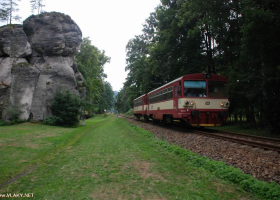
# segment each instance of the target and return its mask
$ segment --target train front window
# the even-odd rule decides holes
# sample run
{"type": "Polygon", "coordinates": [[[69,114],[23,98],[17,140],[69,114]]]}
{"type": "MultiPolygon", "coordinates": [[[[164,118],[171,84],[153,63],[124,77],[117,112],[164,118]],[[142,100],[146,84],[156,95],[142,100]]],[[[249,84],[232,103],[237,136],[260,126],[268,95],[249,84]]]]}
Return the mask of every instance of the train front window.
{"type": "Polygon", "coordinates": [[[221,82],[209,81],[208,84],[208,94],[210,98],[226,98],[227,96],[227,83],[225,82],[221,82]]]}
{"type": "Polygon", "coordinates": [[[184,96],[187,97],[206,97],[207,93],[206,86],[206,81],[184,81],[184,96]]]}

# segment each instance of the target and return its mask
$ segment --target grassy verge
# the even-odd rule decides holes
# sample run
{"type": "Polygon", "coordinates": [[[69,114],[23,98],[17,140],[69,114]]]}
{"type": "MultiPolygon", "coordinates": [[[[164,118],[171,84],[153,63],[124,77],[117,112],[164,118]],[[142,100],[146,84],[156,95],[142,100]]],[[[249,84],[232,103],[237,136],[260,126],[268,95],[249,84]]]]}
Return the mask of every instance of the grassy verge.
{"type": "MultiPolygon", "coordinates": [[[[74,130],[79,134],[84,133],[75,140],[73,135],[68,145],[64,145],[63,150],[58,151],[49,158],[44,160],[34,171],[21,178],[17,181],[0,189],[0,194],[11,193],[33,193],[36,199],[216,199],[262,199],[268,197],[247,188],[250,192],[246,192],[244,187],[231,180],[228,176],[231,174],[235,177],[235,171],[220,163],[198,156],[178,147],[169,145],[165,142],[154,138],[152,134],[128,123],[122,119],[110,116],[105,118],[99,117],[87,120],[86,127],[81,127],[74,130]],[[228,170],[231,173],[224,173],[228,170]],[[224,172],[219,174],[218,171],[224,172]]],[[[249,178],[246,185],[250,186],[254,183],[249,178]]]]}
{"type": "Polygon", "coordinates": [[[106,120],[106,119],[101,117],[97,118],[87,126],[83,127],[75,128],[66,128],[62,127],[50,126],[39,124],[29,123],[25,123],[18,125],[1,127],[0,132],[0,158],[1,162],[0,167],[0,184],[2,184],[11,178],[15,177],[18,174],[23,172],[27,170],[36,164],[40,164],[46,159],[50,158],[50,156],[67,146],[76,140],[86,131],[90,128],[90,125],[94,125],[106,120]]]}

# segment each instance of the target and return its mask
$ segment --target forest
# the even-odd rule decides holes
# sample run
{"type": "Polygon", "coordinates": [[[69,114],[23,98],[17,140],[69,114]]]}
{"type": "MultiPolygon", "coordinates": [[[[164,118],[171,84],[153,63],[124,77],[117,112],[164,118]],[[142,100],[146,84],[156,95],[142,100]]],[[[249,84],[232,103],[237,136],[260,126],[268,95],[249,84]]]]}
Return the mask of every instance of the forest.
{"type": "Polygon", "coordinates": [[[158,87],[183,75],[191,73],[214,73],[227,76],[229,81],[229,97],[231,104],[229,114],[234,121],[245,121],[254,125],[267,128],[272,131],[276,131],[280,126],[280,108],[278,104],[280,99],[280,63],[279,59],[280,51],[280,2],[275,0],[217,0],[213,1],[193,0],[161,0],[161,4],[148,17],[143,25],[142,34],[136,36],[127,43],[126,50],[127,55],[126,62],[126,70],[128,74],[124,85],[117,97],[117,109],[121,112],[126,112],[132,108],[133,99],[158,87]]]}

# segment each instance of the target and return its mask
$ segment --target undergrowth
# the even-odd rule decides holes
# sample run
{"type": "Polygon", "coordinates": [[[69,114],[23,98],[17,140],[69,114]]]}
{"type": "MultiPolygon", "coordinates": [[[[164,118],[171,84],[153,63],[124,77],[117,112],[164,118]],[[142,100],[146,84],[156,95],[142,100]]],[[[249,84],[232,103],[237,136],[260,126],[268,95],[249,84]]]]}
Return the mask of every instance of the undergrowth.
{"type": "Polygon", "coordinates": [[[142,134],[145,138],[153,139],[155,143],[163,147],[167,152],[178,156],[185,160],[190,165],[197,168],[203,169],[207,171],[211,172],[218,177],[222,179],[238,185],[244,190],[253,194],[258,195],[265,199],[280,200],[280,186],[273,182],[269,183],[255,179],[251,175],[245,174],[239,169],[226,165],[226,163],[221,161],[215,161],[210,159],[206,157],[201,156],[175,145],[171,145],[166,141],[158,139],[151,133],[141,128],[134,125],[130,125],[142,134]]]}
{"type": "Polygon", "coordinates": [[[134,114],[134,113],[133,109],[131,109],[125,113],[124,114],[129,116],[133,116],[134,114]]]}
{"type": "Polygon", "coordinates": [[[26,120],[18,120],[6,121],[0,120],[0,126],[9,126],[18,124],[26,122],[26,120]]]}

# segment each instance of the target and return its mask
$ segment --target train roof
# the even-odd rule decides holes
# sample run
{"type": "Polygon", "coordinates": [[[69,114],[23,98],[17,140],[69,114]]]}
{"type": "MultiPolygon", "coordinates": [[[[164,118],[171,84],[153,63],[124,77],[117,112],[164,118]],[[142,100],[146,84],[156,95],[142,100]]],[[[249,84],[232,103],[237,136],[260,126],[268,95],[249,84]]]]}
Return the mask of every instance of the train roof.
{"type": "Polygon", "coordinates": [[[145,96],[147,94],[143,94],[145,95],[142,95],[138,97],[133,100],[134,101],[141,98],[145,96]]]}
{"type": "Polygon", "coordinates": [[[198,80],[201,79],[201,80],[205,79],[210,80],[227,81],[227,77],[215,74],[207,74],[201,73],[198,73],[194,74],[188,74],[180,77],[170,82],[169,82],[162,86],[153,90],[146,94],[150,94],[167,86],[173,83],[182,79],[194,80],[198,80]],[[207,78],[204,76],[208,76],[207,78]]]}
{"type": "Polygon", "coordinates": [[[227,77],[221,75],[215,74],[209,74],[201,73],[198,73],[194,74],[188,74],[183,76],[182,78],[191,80],[200,79],[215,80],[226,81],[227,79],[227,77]]]}
{"type": "Polygon", "coordinates": [[[181,79],[182,79],[183,75],[182,77],[180,77],[162,86],[153,90],[148,93],[149,94],[162,88],[167,86],[168,85],[177,81],[181,79]]]}

